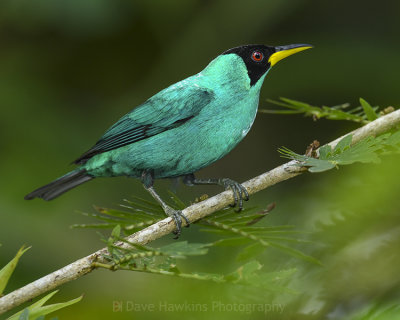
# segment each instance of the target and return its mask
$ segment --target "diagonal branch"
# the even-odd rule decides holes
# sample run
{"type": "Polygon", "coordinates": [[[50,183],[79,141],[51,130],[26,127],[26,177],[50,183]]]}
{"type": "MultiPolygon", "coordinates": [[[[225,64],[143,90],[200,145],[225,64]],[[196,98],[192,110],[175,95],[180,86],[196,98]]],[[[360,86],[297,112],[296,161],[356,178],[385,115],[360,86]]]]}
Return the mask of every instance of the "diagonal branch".
{"type": "MultiPolygon", "coordinates": [[[[80,259],[60,269],[37,280],[0,298],[0,314],[5,312],[41,294],[54,289],[65,283],[78,278],[89,273],[96,268],[93,265],[94,262],[104,262],[103,254],[107,254],[107,249],[103,248],[90,255],[80,259]]],[[[306,169],[295,165],[296,161],[291,161],[284,164],[245,182],[243,185],[248,190],[249,194],[253,194],[283,181],[294,177],[306,171],[306,169]]],[[[217,195],[199,203],[193,204],[182,211],[190,222],[194,222],[228,206],[233,200],[233,195],[231,191],[225,191],[217,195]]],[[[400,109],[391,113],[381,117],[352,132],[353,138],[353,144],[368,136],[376,136],[396,127],[400,124],[400,109]]],[[[169,217],[154,224],[127,237],[128,241],[140,244],[146,244],[172,232],[175,228],[175,223],[169,217]]],[[[341,137],[329,143],[333,148],[343,138],[341,137]]],[[[125,243],[118,243],[119,246],[124,247],[129,245],[125,243]]]]}

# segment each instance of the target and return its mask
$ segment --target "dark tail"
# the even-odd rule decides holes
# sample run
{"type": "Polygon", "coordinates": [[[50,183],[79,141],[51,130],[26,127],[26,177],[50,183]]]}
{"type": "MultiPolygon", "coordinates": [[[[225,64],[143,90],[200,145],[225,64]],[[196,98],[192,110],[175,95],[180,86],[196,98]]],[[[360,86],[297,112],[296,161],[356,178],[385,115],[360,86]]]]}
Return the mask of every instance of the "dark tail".
{"type": "Polygon", "coordinates": [[[55,198],[66,192],[71,189],[81,184],[94,178],[88,174],[85,169],[77,169],[67,174],[44,186],[35,190],[24,197],[25,200],[30,200],[36,198],[41,198],[47,201],[55,198]]]}

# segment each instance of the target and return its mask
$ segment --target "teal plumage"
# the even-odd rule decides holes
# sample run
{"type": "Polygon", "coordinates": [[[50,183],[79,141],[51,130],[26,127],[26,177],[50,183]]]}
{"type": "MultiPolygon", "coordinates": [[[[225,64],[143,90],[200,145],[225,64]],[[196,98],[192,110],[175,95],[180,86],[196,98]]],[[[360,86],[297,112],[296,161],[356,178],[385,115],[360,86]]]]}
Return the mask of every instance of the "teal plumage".
{"type": "Polygon", "coordinates": [[[255,118],[258,106],[260,90],[265,74],[255,86],[251,87],[244,62],[237,56],[232,54],[218,57],[201,72],[175,84],[163,90],[129,113],[107,131],[103,138],[115,135],[133,126],[151,124],[155,127],[151,129],[157,133],[149,139],[144,139],[131,144],[96,155],[81,167],[94,177],[125,175],[135,177],[140,177],[144,169],[150,168],[154,169],[154,178],[175,177],[191,173],[205,167],[226,155],[230,151],[243,139],[249,130],[255,118]],[[127,119],[132,123],[127,127],[127,119]],[[183,119],[189,119],[183,123],[179,123],[183,119]]]}
{"type": "Polygon", "coordinates": [[[231,179],[196,179],[193,173],[211,164],[226,155],[246,136],[256,117],[261,87],[270,68],[278,61],[294,53],[310,48],[310,45],[294,45],[275,47],[260,45],[248,45],[231,49],[218,56],[202,71],[161,91],[124,116],[110,128],[106,132],[94,146],[75,161],[78,168],[58,179],[28,194],[25,199],[41,198],[50,200],[86,181],[99,177],[127,176],[141,179],[145,187],[160,204],[166,213],[175,220],[178,235],[183,218],[188,222],[182,213],[167,206],[153,189],[153,179],[181,177],[186,185],[203,184],[219,184],[233,191],[236,205],[241,209],[243,199],[248,200],[248,194],[245,188],[231,179]]]}

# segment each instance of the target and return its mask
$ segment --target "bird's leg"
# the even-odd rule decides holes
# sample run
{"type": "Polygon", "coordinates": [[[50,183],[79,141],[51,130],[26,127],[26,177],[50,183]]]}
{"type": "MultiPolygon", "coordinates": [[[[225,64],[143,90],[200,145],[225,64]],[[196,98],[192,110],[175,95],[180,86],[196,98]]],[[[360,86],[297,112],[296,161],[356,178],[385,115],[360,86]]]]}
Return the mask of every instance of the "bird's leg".
{"type": "Polygon", "coordinates": [[[167,205],[158,194],[155,190],[153,186],[154,182],[154,174],[152,170],[143,171],[141,179],[144,187],[161,206],[167,216],[171,217],[174,221],[176,225],[176,231],[173,233],[177,236],[173,239],[178,239],[181,233],[182,217],[186,223],[186,227],[189,227],[190,223],[186,216],[180,210],[176,210],[167,205]]]}
{"type": "Polygon", "coordinates": [[[249,196],[248,192],[244,186],[233,180],[228,178],[212,179],[197,179],[193,174],[189,174],[182,177],[183,184],[190,186],[197,185],[219,185],[223,186],[225,190],[231,189],[233,191],[234,203],[230,206],[234,207],[238,205],[238,212],[243,209],[243,200],[247,201],[249,200],[249,196]]]}

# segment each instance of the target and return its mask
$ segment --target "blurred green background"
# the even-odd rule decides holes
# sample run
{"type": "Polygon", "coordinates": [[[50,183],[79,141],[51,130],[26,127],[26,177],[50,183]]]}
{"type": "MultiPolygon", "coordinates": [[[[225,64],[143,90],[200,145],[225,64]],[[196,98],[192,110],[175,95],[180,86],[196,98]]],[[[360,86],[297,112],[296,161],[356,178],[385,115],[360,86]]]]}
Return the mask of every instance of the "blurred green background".
{"type": "MultiPolygon", "coordinates": [[[[281,62],[267,77],[261,93],[260,108],[276,108],[265,100],[283,96],[317,105],[336,105],[347,101],[358,106],[358,98],[363,97],[373,105],[399,106],[400,2],[288,0],[205,1],[39,0],[1,0],[0,5],[0,128],[1,135],[0,183],[0,266],[9,261],[22,244],[34,246],[21,260],[7,291],[15,289],[102,247],[95,231],[68,228],[75,223],[91,222],[76,211],[91,212],[93,204],[111,207],[132,195],[149,198],[139,181],[125,178],[99,179],[84,185],[51,202],[22,200],[25,194],[70,170],[69,163],[90,147],[111,124],[128,111],[168,85],[198,72],[220,53],[234,46],[251,43],[278,45],[297,43],[312,43],[316,48],[281,62]]],[[[163,312],[164,319],[184,317],[239,318],[337,318],[357,312],[377,302],[399,301],[398,251],[399,245],[398,157],[389,157],[380,165],[358,165],[318,175],[307,174],[254,195],[250,204],[263,207],[274,200],[278,205],[268,219],[270,225],[289,224],[315,232],[315,242],[309,252],[323,261],[324,267],[313,266],[279,252],[267,252],[260,258],[268,271],[295,266],[300,270],[288,285],[298,291],[300,295],[247,293],[214,284],[150,275],[121,272],[112,273],[101,270],[63,286],[53,301],[64,301],[85,293],[84,301],[56,313],[62,319],[128,319],[132,318],[155,319],[161,317],[159,312],[113,312],[113,301],[141,303],[206,303],[210,309],[206,312],[163,312]],[[213,300],[227,303],[260,301],[285,305],[284,312],[258,313],[210,311],[213,300]]],[[[203,177],[227,177],[243,181],[285,162],[276,151],[282,145],[301,153],[314,138],[324,143],[357,127],[353,124],[322,120],[313,122],[310,118],[259,114],[250,134],[231,154],[198,174],[203,177]]],[[[209,271],[233,271],[237,265],[232,255],[211,254],[208,258],[196,258],[183,264],[190,270],[209,271]]],[[[202,193],[215,194],[221,189],[180,187],[177,193],[187,204],[202,193]]],[[[207,235],[198,233],[194,227],[185,231],[182,240],[207,242],[207,235]]],[[[156,186],[165,197],[170,181],[158,181],[156,186]]],[[[163,242],[173,241],[170,235],[163,242]]]]}

